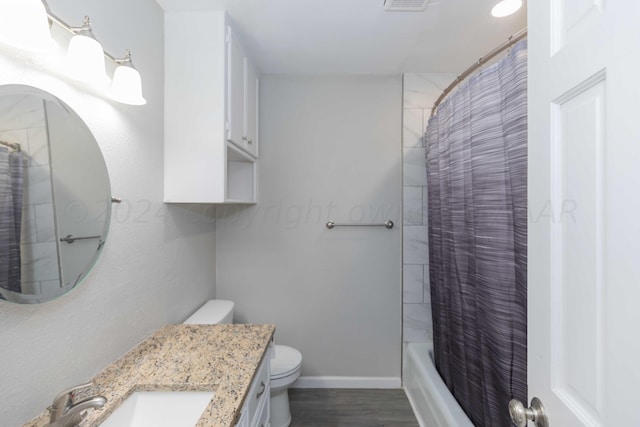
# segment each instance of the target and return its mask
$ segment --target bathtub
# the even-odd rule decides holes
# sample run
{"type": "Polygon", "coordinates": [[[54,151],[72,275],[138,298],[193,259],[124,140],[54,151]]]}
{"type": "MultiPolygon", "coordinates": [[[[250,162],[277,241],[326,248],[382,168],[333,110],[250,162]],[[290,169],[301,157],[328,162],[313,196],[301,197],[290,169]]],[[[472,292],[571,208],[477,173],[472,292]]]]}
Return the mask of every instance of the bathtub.
{"type": "Polygon", "coordinates": [[[473,425],[450,392],[437,371],[433,359],[433,345],[429,343],[408,343],[404,348],[403,385],[417,419],[421,427],[474,427],[473,425]]]}

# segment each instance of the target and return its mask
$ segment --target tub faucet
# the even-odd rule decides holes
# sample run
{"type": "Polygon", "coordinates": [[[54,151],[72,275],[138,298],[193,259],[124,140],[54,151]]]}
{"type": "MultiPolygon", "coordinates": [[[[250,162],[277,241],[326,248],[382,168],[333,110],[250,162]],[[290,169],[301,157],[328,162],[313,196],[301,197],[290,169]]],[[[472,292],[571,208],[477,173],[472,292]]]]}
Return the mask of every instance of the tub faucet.
{"type": "Polygon", "coordinates": [[[61,392],[55,397],[53,403],[49,409],[50,413],[50,418],[49,427],[74,427],[78,425],[86,415],[89,408],[97,409],[103,407],[107,400],[105,397],[97,395],[89,397],[76,403],[74,402],[75,394],[79,391],[84,390],[92,386],[92,382],[71,387],[61,392]]]}

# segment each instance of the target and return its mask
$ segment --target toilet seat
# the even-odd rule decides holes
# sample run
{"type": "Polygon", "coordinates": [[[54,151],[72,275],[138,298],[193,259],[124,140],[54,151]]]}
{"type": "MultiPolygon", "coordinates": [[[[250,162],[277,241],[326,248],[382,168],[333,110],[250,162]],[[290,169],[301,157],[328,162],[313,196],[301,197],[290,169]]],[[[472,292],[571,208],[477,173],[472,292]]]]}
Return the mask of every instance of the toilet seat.
{"type": "Polygon", "coordinates": [[[296,349],[288,346],[280,345],[274,345],[274,356],[270,361],[271,374],[270,377],[272,380],[286,377],[299,372],[301,367],[302,359],[301,353],[296,349]]]}

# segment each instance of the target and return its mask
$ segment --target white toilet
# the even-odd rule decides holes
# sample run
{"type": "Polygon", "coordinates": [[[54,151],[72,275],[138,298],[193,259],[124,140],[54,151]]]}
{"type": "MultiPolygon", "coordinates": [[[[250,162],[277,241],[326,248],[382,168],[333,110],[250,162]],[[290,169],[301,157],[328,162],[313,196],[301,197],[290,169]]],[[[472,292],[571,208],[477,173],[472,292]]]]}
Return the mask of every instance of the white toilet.
{"type": "MultiPolygon", "coordinates": [[[[300,376],[302,360],[301,353],[294,348],[282,345],[275,345],[270,363],[271,374],[270,378],[271,386],[270,411],[271,427],[286,427],[290,425],[291,419],[288,395],[288,389],[300,376]]],[[[234,302],[225,300],[209,300],[183,323],[188,324],[233,324],[234,302]]]]}

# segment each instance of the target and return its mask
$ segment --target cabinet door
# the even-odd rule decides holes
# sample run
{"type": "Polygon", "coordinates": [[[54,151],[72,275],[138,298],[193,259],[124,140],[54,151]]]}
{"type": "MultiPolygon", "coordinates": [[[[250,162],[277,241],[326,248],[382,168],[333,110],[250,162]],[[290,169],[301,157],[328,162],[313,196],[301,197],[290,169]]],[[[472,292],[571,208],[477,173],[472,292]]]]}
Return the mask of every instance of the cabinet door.
{"type": "Polygon", "coordinates": [[[266,427],[270,426],[270,389],[267,387],[264,398],[261,402],[254,416],[253,422],[251,427],[266,427]]]}
{"type": "Polygon", "coordinates": [[[249,427],[249,420],[247,415],[248,409],[245,407],[248,405],[244,404],[242,409],[241,416],[237,423],[236,422],[235,427],[249,427]]]}
{"type": "Polygon", "coordinates": [[[258,77],[254,68],[247,58],[245,58],[245,82],[244,87],[245,91],[244,98],[244,134],[243,139],[246,145],[246,150],[255,157],[258,157],[258,83],[258,77]]]}
{"type": "Polygon", "coordinates": [[[241,46],[229,28],[227,42],[227,64],[228,68],[227,73],[227,140],[244,149],[246,149],[243,139],[244,133],[244,67],[245,57],[241,46]]]}

